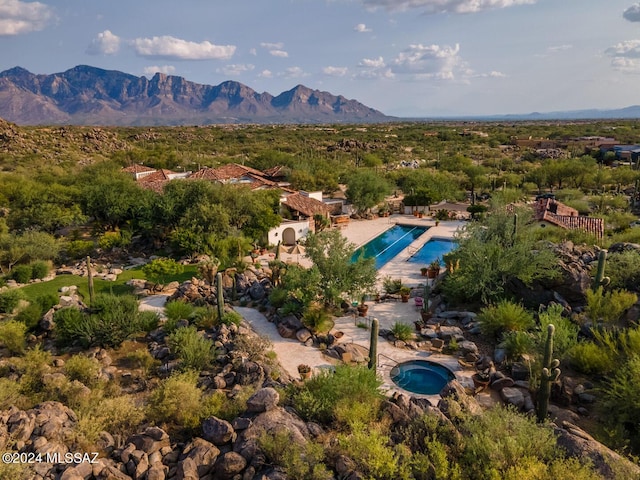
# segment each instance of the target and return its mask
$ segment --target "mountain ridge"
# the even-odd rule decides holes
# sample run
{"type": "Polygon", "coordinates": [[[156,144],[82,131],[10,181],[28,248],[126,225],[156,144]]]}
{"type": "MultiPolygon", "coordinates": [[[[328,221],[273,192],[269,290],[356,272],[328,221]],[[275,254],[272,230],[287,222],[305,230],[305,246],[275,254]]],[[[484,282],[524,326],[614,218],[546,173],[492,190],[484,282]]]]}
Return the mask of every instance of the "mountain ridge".
{"type": "Polygon", "coordinates": [[[63,72],[51,74],[34,74],[19,66],[0,72],[0,117],[20,125],[70,124],[79,125],[135,125],[139,126],[232,123],[368,123],[392,121],[396,117],[390,117],[357,101],[300,85],[275,96],[267,92],[259,93],[242,83],[230,80],[214,86],[190,82],[183,77],[157,73],[150,79],[136,76],[115,70],[106,70],[85,65],[79,65],[63,72]]]}

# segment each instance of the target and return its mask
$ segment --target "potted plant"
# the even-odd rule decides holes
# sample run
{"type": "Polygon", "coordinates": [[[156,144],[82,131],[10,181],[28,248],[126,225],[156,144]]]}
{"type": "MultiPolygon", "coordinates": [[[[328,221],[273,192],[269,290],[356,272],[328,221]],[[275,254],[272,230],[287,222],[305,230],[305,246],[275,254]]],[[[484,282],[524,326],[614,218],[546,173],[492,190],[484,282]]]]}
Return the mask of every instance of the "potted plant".
{"type": "Polygon", "coordinates": [[[360,304],[357,306],[358,314],[361,317],[365,317],[367,314],[368,310],[368,306],[365,302],[366,298],[366,295],[362,295],[360,304]]]}
{"type": "Polygon", "coordinates": [[[474,384],[476,391],[482,390],[488,386],[490,382],[490,373],[488,369],[483,371],[478,371],[472,375],[472,380],[474,384]]]}
{"type": "Polygon", "coordinates": [[[434,279],[439,275],[440,271],[440,261],[439,257],[435,259],[429,264],[427,275],[428,278],[433,279],[434,279]]]}
{"type": "Polygon", "coordinates": [[[297,368],[302,380],[307,379],[311,378],[311,368],[309,365],[303,364],[299,364],[297,368]]]}
{"type": "Polygon", "coordinates": [[[421,275],[423,276],[427,276],[428,268],[429,267],[423,267],[419,270],[421,271],[421,275]]]}
{"type": "Polygon", "coordinates": [[[399,293],[401,297],[401,301],[404,303],[407,303],[409,299],[411,291],[410,287],[404,286],[400,288],[399,293]]]}

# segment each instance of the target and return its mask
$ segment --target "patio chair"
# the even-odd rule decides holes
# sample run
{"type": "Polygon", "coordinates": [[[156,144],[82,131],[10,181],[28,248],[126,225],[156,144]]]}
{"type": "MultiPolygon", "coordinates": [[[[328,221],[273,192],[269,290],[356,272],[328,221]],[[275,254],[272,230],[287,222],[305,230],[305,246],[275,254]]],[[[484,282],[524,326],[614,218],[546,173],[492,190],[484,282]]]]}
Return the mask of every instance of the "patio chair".
{"type": "Polygon", "coordinates": [[[423,298],[421,297],[414,297],[415,306],[416,306],[419,310],[423,308],[424,303],[423,302],[423,298]]]}

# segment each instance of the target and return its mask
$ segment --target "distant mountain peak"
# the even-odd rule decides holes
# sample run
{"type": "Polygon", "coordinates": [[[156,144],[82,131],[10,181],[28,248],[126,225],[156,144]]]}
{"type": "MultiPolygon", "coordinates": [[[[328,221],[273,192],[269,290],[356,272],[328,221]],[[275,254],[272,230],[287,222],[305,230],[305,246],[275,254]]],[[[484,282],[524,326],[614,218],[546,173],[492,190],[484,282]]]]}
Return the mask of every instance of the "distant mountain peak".
{"type": "Polygon", "coordinates": [[[267,92],[259,93],[239,82],[228,80],[216,86],[198,84],[180,77],[157,72],[149,79],[113,70],[106,70],[86,65],[78,65],[64,72],[48,75],[35,75],[20,66],[0,73],[0,117],[19,124],[163,125],[229,123],[341,123],[380,122],[390,121],[394,119],[357,101],[312,89],[301,84],[274,97],[267,92]]]}

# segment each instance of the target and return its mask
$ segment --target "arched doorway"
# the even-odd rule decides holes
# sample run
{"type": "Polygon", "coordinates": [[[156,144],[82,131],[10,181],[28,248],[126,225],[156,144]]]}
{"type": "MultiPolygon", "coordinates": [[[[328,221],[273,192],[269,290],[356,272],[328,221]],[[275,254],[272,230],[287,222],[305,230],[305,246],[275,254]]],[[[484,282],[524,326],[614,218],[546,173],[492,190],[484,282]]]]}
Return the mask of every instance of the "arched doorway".
{"type": "Polygon", "coordinates": [[[287,227],[283,232],[282,236],[284,245],[295,245],[296,241],[296,234],[294,229],[290,227],[287,227]]]}

